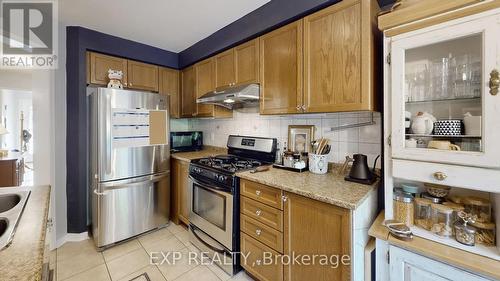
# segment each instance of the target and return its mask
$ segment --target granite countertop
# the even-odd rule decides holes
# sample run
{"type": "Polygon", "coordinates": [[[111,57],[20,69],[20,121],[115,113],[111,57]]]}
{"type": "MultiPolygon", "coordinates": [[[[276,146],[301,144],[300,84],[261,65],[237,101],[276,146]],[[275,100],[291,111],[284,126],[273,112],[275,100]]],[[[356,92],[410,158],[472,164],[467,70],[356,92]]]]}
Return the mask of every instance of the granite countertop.
{"type": "Polygon", "coordinates": [[[217,155],[222,154],[227,154],[227,149],[225,148],[210,146],[205,146],[202,150],[190,152],[179,152],[173,153],[172,152],[171,157],[178,160],[189,162],[194,159],[217,155]]]}
{"type": "Polygon", "coordinates": [[[372,185],[364,185],[344,180],[344,175],[337,175],[337,169],[322,175],[315,174],[308,172],[299,173],[271,167],[268,171],[254,173],[250,173],[250,171],[240,172],[236,174],[238,177],[263,184],[314,199],[323,202],[331,204],[344,208],[354,210],[368,197],[369,193],[379,185],[379,180],[372,185]]]}
{"type": "Polygon", "coordinates": [[[400,240],[390,235],[388,229],[382,225],[385,217],[384,211],[382,211],[369,229],[369,235],[381,240],[387,241],[390,244],[424,256],[426,256],[438,261],[446,263],[456,267],[462,268],[478,274],[493,278],[496,280],[500,280],[500,261],[489,258],[433,241],[416,236],[410,241],[406,241],[400,240]]]}
{"type": "MultiPolygon", "coordinates": [[[[6,248],[0,251],[0,280],[14,280],[18,281],[29,280],[41,280],[42,276],[42,269],[44,257],[47,222],[50,198],[50,186],[36,186],[32,187],[19,187],[9,188],[14,192],[32,190],[28,199],[24,210],[19,222],[11,244],[6,248]]],[[[2,191],[8,190],[3,188],[2,191]]]]}

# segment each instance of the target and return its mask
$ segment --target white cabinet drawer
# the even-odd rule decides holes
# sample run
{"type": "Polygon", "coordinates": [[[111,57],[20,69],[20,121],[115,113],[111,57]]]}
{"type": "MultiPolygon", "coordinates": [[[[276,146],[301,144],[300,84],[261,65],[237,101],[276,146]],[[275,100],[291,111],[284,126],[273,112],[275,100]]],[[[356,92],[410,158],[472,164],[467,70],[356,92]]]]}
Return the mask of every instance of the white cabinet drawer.
{"type": "Polygon", "coordinates": [[[497,193],[500,192],[500,170],[488,169],[462,166],[423,162],[406,160],[392,159],[393,173],[393,177],[410,180],[431,183],[460,187],[497,193]],[[441,180],[437,179],[436,173],[441,173],[446,177],[441,180]]]}

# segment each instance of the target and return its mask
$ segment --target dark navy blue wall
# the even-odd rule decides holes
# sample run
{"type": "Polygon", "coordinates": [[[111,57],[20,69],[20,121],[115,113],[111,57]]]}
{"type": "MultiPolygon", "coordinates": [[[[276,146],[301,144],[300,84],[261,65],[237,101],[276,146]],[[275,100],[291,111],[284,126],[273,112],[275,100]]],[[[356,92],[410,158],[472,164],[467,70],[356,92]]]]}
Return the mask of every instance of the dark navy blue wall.
{"type": "Polygon", "coordinates": [[[88,168],[87,157],[87,141],[88,135],[87,131],[86,66],[86,51],[91,50],[112,55],[173,68],[178,68],[178,54],[132,41],[109,35],[80,27],[67,27],[67,53],[66,64],[67,86],[67,155],[66,159],[67,167],[67,224],[69,233],[80,233],[87,230],[87,215],[88,211],[87,204],[87,174],[88,168]]]}

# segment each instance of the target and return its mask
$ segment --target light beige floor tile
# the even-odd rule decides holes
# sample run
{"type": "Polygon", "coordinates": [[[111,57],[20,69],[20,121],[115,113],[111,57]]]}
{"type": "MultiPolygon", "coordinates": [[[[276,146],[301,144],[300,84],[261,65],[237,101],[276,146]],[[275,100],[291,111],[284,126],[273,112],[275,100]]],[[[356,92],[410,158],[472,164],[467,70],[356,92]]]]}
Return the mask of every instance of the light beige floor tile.
{"type": "Polygon", "coordinates": [[[108,269],[111,276],[112,280],[118,280],[147,266],[150,264],[150,260],[149,256],[144,249],[140,248],[122,256],[115,259],[107,263],[108,269]]]}
{"type": "Polygon", "coordinates": [[[130,241],[117,245],[103,251],[103,255],[106,262],[108,262],[116,258],[120,257],[124,255],[140,248],[141,248],[139,241],[135,239],[130,241]]]}
{"type": "Polygon", "coordinates": [[[71,258],[78,254],[79,254],[85,251],[86,252],[97,252],[92,239],[86,239],[86,240],[78,242],[68,242],[63,245],[57,249],[57,261],[63,260],[67,258],[71,258]]]}
{"type": "Polygon", "coordinates": [[[201,281],[199,280],[208,281],[220,281],[220,279],[211,271],[205,266],[200,265],[196,267],[188,272],[180,276],[179,278],[175,279],[175,281],[201,281]]]}
{"type": "Polygon", "coordinates": [[[174,234],[176,238],[180,240],[184,245],[189,246],[189,232],[187,231],[180,231],[174,234]]]}
{"type": "Polygon", "coordinates": [[[90,269],[66,279],[63,280],[59,279],[61,281],[86,281],[90,280],[95,281],[109,281],[110,279],[105,263],[96,267],[90,269]]]}
{"type": "Polygon", "coordinates": [[[230,279],[232,281],[255,281],[249,276],[248,275],[245,271],[241,271],[230,279]]]}
{"type": "Polygon", "coordinates": [[[189,252],[187,248],[184,248],[179,251],[181,254],[181,260],[176,260],[173,264],[173,259],[169,259],[170,263],[158,264],[158,268],[166,279],[170,281],[178,277],[199,265],[199,262],[190,260],[189,257],[189,252]]]}
{"type": "Polygon", "coordinates": [[[70,250],[67,249],[57,250],[57,261],[56,266],[57,276],[59,280],[62,280],[95,267],[99,265],[104,264],[104,259],[101,253],[97,252],[94,248],[90,248],[82,247],[81,251],[77,252],[72,249],[70,250]]]}
{"type": "Polygon", "coordinates": [[[180,225],[177,225],[171,222],[167,227],[167,228],[171,233],[175,234],[183,231],[187,231],[186,228],[180,225]]]}
{"type": "Polygon", "coordinates": [[[157,267],[153,265],[150,265],[137,271],[127,276],[122,279],[119,280],[122,281],[128,281],[140,275],[140,274],[147,273],[147,274],[151,281],[166,281],[166,280],[161,273],[157,267]]]}
{"type": "Polygon", "coordinates": [[[159,255],[159,252],[163,252],[165,255],[168,251],[169,252],[177,251],[186,247],[181,241],[174,236],[171,236],[166,238],[154,241],[151,241],[141,242],[142,245],[149,255],[150,254],[159,255]]]}
{"type": "Polygon", "coordinates": [[[215,274],[220,280],[225,281],[230,279],[231,277],[230,275],[225,272],[225,271],[215,264],[212,263],[212,264],[207,265],[207,268],[215,274]]]}
{"type": "Polygon", "coordinates": [[[167,228],[163,228],[161,229],[142,236],[138,238],[138,239],[141,244],[155,241],[169,237],[173,236],[173,235],[167,228]]]}

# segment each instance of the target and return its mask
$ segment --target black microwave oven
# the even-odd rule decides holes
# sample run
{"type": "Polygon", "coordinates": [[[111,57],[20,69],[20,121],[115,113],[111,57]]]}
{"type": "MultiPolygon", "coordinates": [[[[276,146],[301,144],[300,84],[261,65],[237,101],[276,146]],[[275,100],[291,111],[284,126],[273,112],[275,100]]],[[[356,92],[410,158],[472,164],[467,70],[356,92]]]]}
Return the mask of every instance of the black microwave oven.
{"type": "Polygon", "coordinates": [[[186,132],[171,132],[170,135],[171,151],[176,152],[195,151],[203,149],[203,132],[199,131],[188,131],[186,132]]]}

